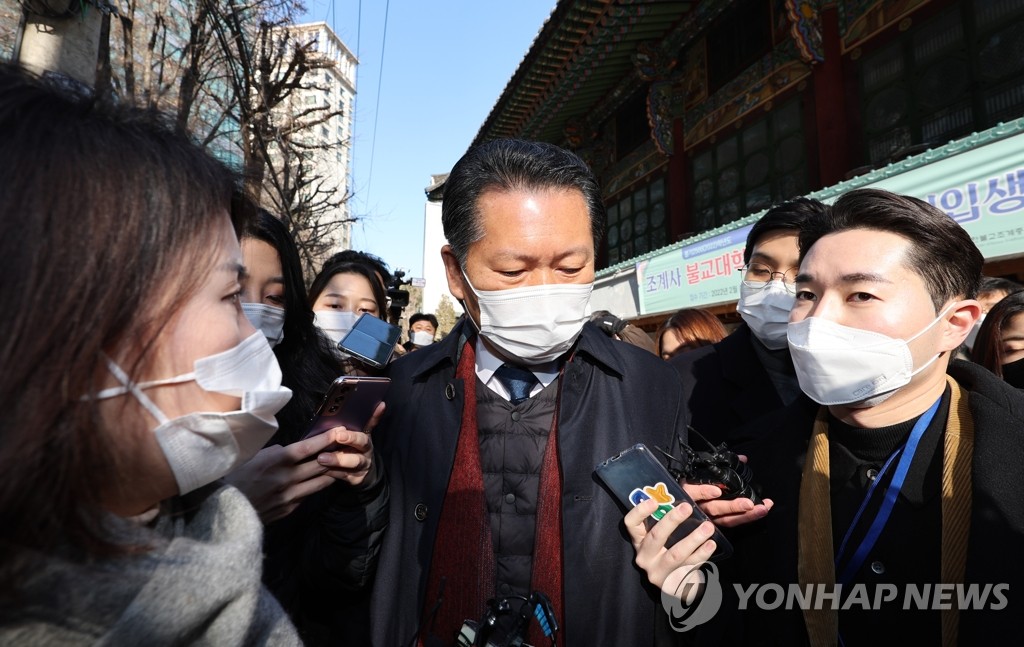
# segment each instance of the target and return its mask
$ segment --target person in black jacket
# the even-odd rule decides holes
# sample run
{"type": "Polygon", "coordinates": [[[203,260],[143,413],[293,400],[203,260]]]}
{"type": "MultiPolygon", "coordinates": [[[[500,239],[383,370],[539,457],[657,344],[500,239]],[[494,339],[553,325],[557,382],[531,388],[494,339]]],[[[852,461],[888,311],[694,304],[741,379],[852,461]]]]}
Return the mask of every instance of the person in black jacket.
{"type": "Polygon", "coordinates": [[[264,581],[291,617],[306,645],[367,642],[368,592],[387,519],[387,482],[364,463],[372,458],[372,447],[361,432],[337,428],[306,439],[307,428],[329,387],[340,372],[329,340],[313,325],[314,315],[307,301],[298,251],[284,223],[237,194],[232,208],[237,211],[255,210],[241,234],[241,249],[247,272],[242,281],[242,309],[255,327],[261,330],[271,344],[282,368],[283,383],[293,391],[293,398],[277,415],[279,429],[260,452],[225,478],[249,498],[264,524],[264,581]]]}
{"type": "Polygon", "coordinates": [[[676,355],[669,361],[681,374],[690,425],[713,443],[726,442],[732,447],[739,447],[764,431],[759,419],[793,401],[800,393],[786,343],[786,330],[790,309],[794,300],[794,284],[799,255],[798,236],[805,223],[825,213],[828,207],[815,199],[797,198],[772,208],[754,225],[747,237],[740,299],[736,307],[744,322],[731,334],[720,342],[676,355]]]}
{"type": "MultiPolygon", "coordinates": [[[[736,559],[725,587],[737,587],[741,606],[719,612],[711,627],[722,644],[987,644],[1017,635],[1024,565],[1012,555],[1024,538],[1024,503],[1020,465],[1024,454],[1024,395],[978,366],[950,359],[981,313],[976,296],[983,258],[965,230],[941,211],[918,199],[864,188],[843,195],[826,216],[805,224],[800,237],[802,257],[787,337],[801,389],[807,394],[776,417],[768,433],[748,450],[749,462],[776,506],[735,538],[736,559]],[[759,594],[767,585],[810,594],[815,602],[774,606],[775,595],[759,594]]],[[[659,544],[627,515],[627,525],[649,552],[659,544]]],[[[648,568],[660,574],[669,566],[662,560],[648,568]]],[[[659,530],[659,536],[671,530],[672,522],[659,530]]]]}
{"type": "MultiPolygon", "coordinates": [[[[637,443],[665,448],[678,432],[685,438],[678,375],[652,353],[612,340],[587,320],[595,267],[595,247],[604,229],[604,211],[596,179],[578,156],[548,144],[503,139],[472,148],[454,167],[447,181],[442,219],[448,244],[442,250],[450,289],[469,313],[444,340],[397,360],[388,368],[392,383],[383,420],[373,437],[390,482],[391,511],[371,603],[374,645],[451,645],[464,620],[482,618],[489,598],[510,599],[512,614],[520,611],[516,597],[539,591],[551,599],[560,628],[558,645],[652,645],[658,612],[657,593],[634,567],[632,550],[622,539],[622,510],[592,475],[595,465],[637,443]]],[[[500,615],[496,636],[508,631],[508,615],[500,615]]],[[[537,623],[531,622],[529,643],[538,644],[537,623]]]]}

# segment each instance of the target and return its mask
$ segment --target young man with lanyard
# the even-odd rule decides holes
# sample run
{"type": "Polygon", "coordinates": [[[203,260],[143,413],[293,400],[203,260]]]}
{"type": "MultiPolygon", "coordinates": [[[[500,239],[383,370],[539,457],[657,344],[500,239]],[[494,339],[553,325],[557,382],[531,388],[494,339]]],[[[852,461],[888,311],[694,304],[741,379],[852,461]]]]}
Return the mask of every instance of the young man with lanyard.
{"type": "MultiPolygon", "coordinates": [[[[1024,475],[1024,395],[974,364],[949,360],[980,314],[976,293],[984,259],[965,231],[945,214],[920,200],[865,188],[842,196],[827,215],[806,224],[800,235],[802,257],[787,339],[802,390],[813,402],[798,400],[760,445],[749,450],[749,462],[775,506],[734,542],[745,592],[753,585],[781,584],[783,589],[843,585],[836,609],[826,596],[818,609],[759,608],[755,595],[747,599],[747,610],[719,638],[728,644],[976,644],[1017,635],[1021,604],[1016,601],[1024,581],[1024,562],[1014,554],[1024,539],[1024,475]],[[972,584],[977,594],[973,604],[960,603],[972,584]],[[859,586],[865,597],[851,598],[859,586]]],[[[667,553],[662,538],[679,521],[674,519],[657,533],[643,533],[639,509],[625,519],[642,561],[656,584],[676,565],[697,561],[688,552],[700,546],[700,536],[667,553]]],[[[754,516],[718,515],[729,502],[710,500],[701,505],[719,523],[747,522],[754,516]]],[[[688,485],[698,499],[709,494],[688,485]]]]}

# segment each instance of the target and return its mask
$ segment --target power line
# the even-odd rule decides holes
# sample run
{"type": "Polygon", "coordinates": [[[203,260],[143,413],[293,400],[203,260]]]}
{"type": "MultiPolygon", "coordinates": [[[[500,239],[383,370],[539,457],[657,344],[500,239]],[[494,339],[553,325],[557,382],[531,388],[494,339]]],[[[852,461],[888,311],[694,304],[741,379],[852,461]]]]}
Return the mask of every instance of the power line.
{"type": "Polygon", "coordinates": [[[390,0],[387,0],[385,7],[384,27],[383,31],[380,62],[373,127],[371,141],[371,153],[367,178],[366,204],[369,205],[370,188],[372,184],[372,177],[375,151],[376,131],[378,121],[382,80],[384,65],[384,56],[385,52],[389,10],[390,0]]]}

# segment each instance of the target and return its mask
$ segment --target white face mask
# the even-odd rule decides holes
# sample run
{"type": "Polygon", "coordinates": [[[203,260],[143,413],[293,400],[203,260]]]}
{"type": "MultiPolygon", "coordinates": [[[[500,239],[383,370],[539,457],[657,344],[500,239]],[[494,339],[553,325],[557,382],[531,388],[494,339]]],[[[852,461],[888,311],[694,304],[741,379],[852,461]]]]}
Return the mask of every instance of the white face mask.
{"type": "Polygon", "coordinates": [[[987,314],[983,312],[975,322],[967,336],[964,343],[968,348],[973,350],[980,328],[987,314]]]}
{"type": "Polygon", "coordinates": [[[352,328],[360,313],[331,310],[314,311],[314,324],[322,330],[328,338],[338,345],[352,328]]]}
{"type": "Polygon", "coordinates": [[[225,475],[257,453],[277,430],[278,424],[274,416],[291,399],[291,390],[281,385],[282,375],[276,358],[262,333],[257,331],[232,349],[196,360],[193,372],[170,378],[141,383],[132,383],[127,374],[112,360],[108,360],[108,368],[124,386],[106,389],[95,395],[98,400],[131,393],[159,423],[153,431],[173,472],[181,494],[192,491],[225,475]],[[170,420],[142,389],[164,385],[184,383],[194,381],[206,391],[241,397],[241,410],[229,412],[194,412],[170,420]]]}
{"type": "Polygon", "coordinates": [[[243,311],[253,326],[262,332],[272,347],[274,347],[283,341],[284,333],[283,329],[285,320],[285,308],[259,303],[241,303],[243,311]]]}
{"type": "Polygon", "coordinates": [[[413,345],[421,347],[430,345],[435,340],[432,333],[425,331],[411,331],[410,340],[413,345]]]}
{"type": "Polygon", "coordinates": [[[590,300],[593,284],[551,284],[492,291],[477,291],[463,273],[464,280],[477,298],[480,311],[479,331],[481,335],[504,352],[509,358],[530,365],[542,364],[558,358],[571,348],[590,316],[590,300]]]}
{"type": "Polygon", "coordinates": [[[763,288],[752,288],[741,282],[740,289],[740,298],[737,305],[737,310],[754,335],[770,350],[779,350],[787,346],[787,331],[790,312],[795,301],[795,296],[787,290],[782,280],[769,281],[763,288]]]}
{"type": "Polygon", "coordinates": [[[922,330],[906,340],[892,338],[880,333],[849,327],[818,317],[812,317],[788,325],[788,343],[801,390],[817,403],[825,405],[860,403],[865,407],[876,406],[895,394],[896,390],[908,384],[912,377],[932,364],[940,355],[934,356],[917,369],[913,369],[913,358],[908,344],[928,330],[945,316],[946,310],[922,330]]]}

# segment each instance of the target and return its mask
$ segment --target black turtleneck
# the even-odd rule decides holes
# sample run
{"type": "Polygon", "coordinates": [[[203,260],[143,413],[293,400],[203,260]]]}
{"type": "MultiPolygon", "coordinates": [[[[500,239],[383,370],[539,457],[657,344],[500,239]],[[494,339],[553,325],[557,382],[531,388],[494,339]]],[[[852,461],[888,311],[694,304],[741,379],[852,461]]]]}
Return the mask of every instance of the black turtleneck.
{"type": "MultiPolygon", "coordinates": [[[[934,584],[940,581],[941,546],[941,506],[942,442],[949,412],[950,391],[947,387],[939,407],[921,439],[889,520],[873,549],[869,553],[851,583],[866,583],[869,595],[874,596],[874,586],[882,583],[895,584],[900,590],[898,599],[879,611],[848,611],[840,614],[840,632],[846,645],[877,642],[879,625],[890,621],[915,624],[914,634],[921,639],[921,645],[940,642],[939,614],[935,612],[904,612],[902,603],[906,583],[934,584]]],[[[834,551],[838,552],[842,541],[871,484],[887,460],[906,440],[919,417],[886,427],[871,429],[853,427],[829,416],[830,478],[834,551]]],[[[866,534],[880,507],[899,460],[898,456],[883,475],[850,538],[836,574],[838,578],[866,534]]]]}

